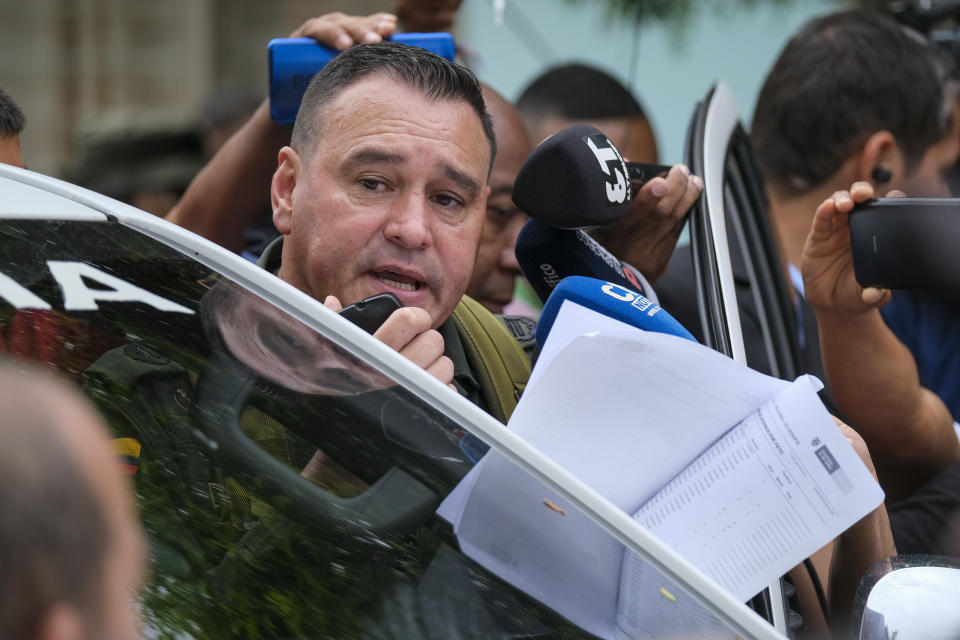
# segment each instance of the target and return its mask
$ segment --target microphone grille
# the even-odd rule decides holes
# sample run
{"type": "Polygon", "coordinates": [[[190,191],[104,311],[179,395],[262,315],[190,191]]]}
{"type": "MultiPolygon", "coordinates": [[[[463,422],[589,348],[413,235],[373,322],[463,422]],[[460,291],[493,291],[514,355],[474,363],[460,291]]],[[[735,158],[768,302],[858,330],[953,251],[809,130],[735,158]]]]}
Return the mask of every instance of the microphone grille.
{"type": "Polygon", "coordinates": [[[553,227],[569,229],[597,226],[616,221],[629,213],[632,192],[626,166],[619,152],[604,134],[596,128],[585,124],[577,124],[553,134],[538,145],[523,164],[514,183],[513,200],[522,211],[535,220],[553,227]]]}

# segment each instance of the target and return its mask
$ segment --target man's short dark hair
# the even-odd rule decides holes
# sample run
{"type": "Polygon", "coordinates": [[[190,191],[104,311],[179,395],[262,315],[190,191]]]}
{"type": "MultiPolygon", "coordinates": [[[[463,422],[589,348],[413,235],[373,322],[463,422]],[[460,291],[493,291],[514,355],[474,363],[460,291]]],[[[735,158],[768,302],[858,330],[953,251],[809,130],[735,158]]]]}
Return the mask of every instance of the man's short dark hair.
{"type": "Polygon", "coordinates": [[[97,619],[101,608],[106,555],[111,533],[106,515],[90,484],[53,422],[64,419],[49,408],[50,392],[63,394],[63,389],[38,375],[15,371],[8,366],[0,366],[0,405],[4,409],[0,431],[4,438],[0,453],[0,485],[6,488],[0,511],[0,623],[0,637],[18,640],[32,636],[36,626],[53,605],[70,604],[93,621],[97,619]]]}
{"type": "Polygon", "coordinates": [[[518,100],[516,106],[526,120],[554,116],[572,120],[590,120],[639,117],[646,119],[644,110],[628,89],[607,72],[582,64],[575,63],[560,66],[549,69],[529,84],[518,100]]]}
{"type": "Polygon", "coordinates": [[[23,113],[16,103],[7,93],[0,89],[0,138],[17,136],[21,133],[25,125],[25,118],[23,113]]]}
{"type": "Polygon", "coordinates": [[[799,194],[824,182],[877,131],[890,131],[904,153],[908,173],[917,166],[928,148],[945,137],[950,127],[951,99],[947,79],[954,73],[951,62],[924,37],[878,12],[848,11],[814,19],[789,41],[768,75],[757,100],[751,131],[751,140],[765,179],[778,187],[799,194]]]}
{"type": "Polygon", "coordinates": [[[418,90],[427,98],[434,101],[466,101],[479,117],[491,150],[490,167],[496,154],[496,144],[492,121],[483,99],[480,85],[474,74],[466,68],[418,47],[389,42],[355,46],[340,54],[315,75],[304,94],[293,129],[291,145],[306,161],[317,145],[325,109],[343,90],[368,75],[382,74],[405,86],[418,90]]]}

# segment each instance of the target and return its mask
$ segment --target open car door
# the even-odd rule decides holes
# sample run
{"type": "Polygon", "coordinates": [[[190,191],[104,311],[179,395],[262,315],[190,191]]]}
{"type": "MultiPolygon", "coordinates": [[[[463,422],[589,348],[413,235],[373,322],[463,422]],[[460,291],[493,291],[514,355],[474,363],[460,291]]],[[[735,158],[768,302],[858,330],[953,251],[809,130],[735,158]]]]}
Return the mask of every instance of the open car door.
{"type": "MultiPolygon", "coordinates": [[[[768,216],[761,178],[755,164],[747,135],[739,121],[739,115],[728,88],[721,84],[711,89],[695,110],[687,136],[686,162],[694,174],[703,177],[704,189],[690,216],[690,239],[697,298],[704,343],[740,362],[787,380],[793,380],[800,372],[796,341],[796,320],[768,216]],[[757,313],[749,319],[762,336],[762,350],[748,354],[744,341],[738,296],[752,295],[757,313]]],[[[780,580],[752,601],[751,605],[783,633],[791,632],[802,623],[802,618],[787,605],[794,588],[780,580]]]]}
{"type": "MultiPolygon", "coordinates": [[[[435,510],[490,448],[591,522],[607,540],[648,561],[653,582],[679,587],[656,601],[619,605],[639,619],[682,604],[696,606],[702,617],[670,631],[683,637],[778,638],[773,628],[600,495],[485,413],[377,340],[271,274],[182,229],[97,194],[30,172],[0,165],[0,351],[9,358],[35,362],[77,382],[105,416],[134,485],[152,556],[151,576],[138,601],[147,638],[527,638],[634,637],[612,626],[585,625],[570,611],[553,608],[475,563],[462,553],[454,529],[435,510]]],[[[561,534],[564,551],[589,566],[592,550],[561,534]]],[[[503,523],[503,551],[509,555],[514,543],[508,521],[503,523]]],[[[596,606],[616,617],[619,604],[614,598],[596,606]]]]}

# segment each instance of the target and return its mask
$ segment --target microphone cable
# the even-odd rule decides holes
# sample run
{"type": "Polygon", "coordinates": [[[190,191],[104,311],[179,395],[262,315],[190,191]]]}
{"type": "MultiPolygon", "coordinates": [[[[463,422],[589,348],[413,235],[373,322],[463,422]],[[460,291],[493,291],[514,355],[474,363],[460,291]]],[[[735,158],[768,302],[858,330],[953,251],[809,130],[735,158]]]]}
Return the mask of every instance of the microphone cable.
{"type": "Polygon", "coordinates": [[[829,628],[830,618],[828,604],[822,584],[810,558],[806,558],[803,563],[808,573],[814,588],[826,622],[829,628]]]}

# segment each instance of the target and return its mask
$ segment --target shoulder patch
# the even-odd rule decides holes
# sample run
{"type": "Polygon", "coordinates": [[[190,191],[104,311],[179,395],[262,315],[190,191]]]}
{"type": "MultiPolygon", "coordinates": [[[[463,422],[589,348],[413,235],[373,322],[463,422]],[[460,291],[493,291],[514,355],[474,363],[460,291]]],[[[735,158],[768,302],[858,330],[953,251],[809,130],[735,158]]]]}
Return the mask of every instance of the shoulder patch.
{"type": "Polygon", "coordinates": [[[511,315],[503,315],[498,317],[502,323],[516,340],[523,343],[535,340],[537,324],[536,319],[525,316],[511,315]]]}
{"type": "Polygon", "coordinates": [[[158,352],[151,348],[140,344],[131,343],[124,346],[123,350],[126,355],[134,360],[148,364],[155,365],[163,365],[169,363],[170,359],[162,355],[158,352]]]}

